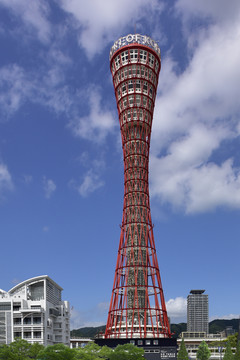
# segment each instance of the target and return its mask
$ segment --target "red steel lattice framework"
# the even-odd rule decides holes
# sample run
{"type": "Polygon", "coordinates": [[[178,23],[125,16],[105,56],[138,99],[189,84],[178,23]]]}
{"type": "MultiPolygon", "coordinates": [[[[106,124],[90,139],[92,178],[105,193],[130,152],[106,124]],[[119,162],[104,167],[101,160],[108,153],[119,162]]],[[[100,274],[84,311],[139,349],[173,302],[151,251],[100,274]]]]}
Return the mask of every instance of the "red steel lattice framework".
{"type": "Polygon", "coordinates": [[[120,38],[113,46],[110,55],[110,64],[118,110],[122,141],[124,164],[124,195],[123,214],[119,247],[113,287],[106,329],[105,338],[130,338],[171,337],[170,329],[161,281],[155,246],[150,209],[148,176],[149,154],[152,120],[158,80],[161,64],[159,47],[153,40],[145,36],[136,34],[120,38]]]}

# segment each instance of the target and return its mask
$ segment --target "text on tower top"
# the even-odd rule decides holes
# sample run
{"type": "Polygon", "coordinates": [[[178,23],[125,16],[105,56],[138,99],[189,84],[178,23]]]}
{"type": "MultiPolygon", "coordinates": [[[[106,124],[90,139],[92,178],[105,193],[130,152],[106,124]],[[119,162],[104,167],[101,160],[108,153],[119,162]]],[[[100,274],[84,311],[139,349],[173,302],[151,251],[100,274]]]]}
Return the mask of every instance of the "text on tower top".
{"type": "Polygon", "coordinates": [[[115,40],[114,44],[111,49],[110,54],[110,59],[111,59],[114,53],[120,48],[124,46],[129,44],[136,43],[144,45],[149,47],[155,51],[159,56],[160,58],[160,49],[158,45],[154,40],[149,37],[145,35],[135,34],[129,34],[125,36],[120,38],[116,41],[115,40]]]}

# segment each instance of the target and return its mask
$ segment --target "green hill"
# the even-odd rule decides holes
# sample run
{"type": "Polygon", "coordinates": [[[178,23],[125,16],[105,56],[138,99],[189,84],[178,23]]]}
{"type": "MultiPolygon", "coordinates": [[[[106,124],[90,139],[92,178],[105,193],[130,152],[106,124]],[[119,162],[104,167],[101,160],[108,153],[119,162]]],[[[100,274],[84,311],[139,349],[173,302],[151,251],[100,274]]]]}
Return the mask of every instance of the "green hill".
{"type": "MultiPolygon", "coordinates": [[[[226,329],[226,327],[232,326],[238,333],[239,319],[224,320],[220,319],[217,319],[212,321],[209,324],[209,332],[212,333],[217,333],[226,329]]],[[[104,332],[105,330],[105,325],[101,325],[103,326],[95,327],[87,327],[81,328],[74,330],[71,331],[71,337],[88,337],[92,338],[97,334],[100,332],[104,332]]],[[[178,337],[181,332],[186,331],[187,327],[187,323],[180,323],[176,324],[171,324],[171,330],[174,334],[174,337],[178,337]]]]}

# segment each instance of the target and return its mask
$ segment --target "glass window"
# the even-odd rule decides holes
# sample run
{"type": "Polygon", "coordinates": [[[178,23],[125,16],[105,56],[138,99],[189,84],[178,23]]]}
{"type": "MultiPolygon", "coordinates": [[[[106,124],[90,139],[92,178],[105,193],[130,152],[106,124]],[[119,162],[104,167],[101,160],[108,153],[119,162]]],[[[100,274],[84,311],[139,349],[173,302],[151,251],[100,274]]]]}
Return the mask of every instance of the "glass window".
{"type": "Polygon", "coordinates": [[[22,337],[22,333],[20,332],[14,332],[14,338],[21,338],[22,337]]]}
{"type": "Polygon", "coordinates": [[[41,322],[41,317],[33,317],[33,324],[40,324],[41,322]]]}
{"type": "Polygon", "coordinates": [[[34,331],[33,333],[33,337],[36,338],[41,338],[41,331],[34,331]]]}
{"type": "Polygon", "coordinates": [[[136,80],[136,91],[140,91],[141,89],[141,81],[140,80],[136,80]]]}
{"type": "Polygon", "coordinates": [[[130,80],[128,82],[128,92],[133,92],[133,82],[134,81],[130,80]]]}
{"type": "Polygon", "coordinates": [[[149,58],[149,66],[152,67],[153,67],[155,58],[154,57],[151,53],[148,54],[149,58]]]}
{"type": "Polygon", "coordinates": [[[31,317],[27,317],[23,319],[23,323],[26,324],[31,324],[31,317]]]}
{"type": "Polygon", "coordinates": [[[26,338],[31,338],[31,332],[24,332],[24,333],[23,337],[26,338]]]}
{"type": "Polygon", "coordinates": [[[138,340],[137,344],[138,342],[138,345],[143,345],[143,340],[138,340]]]}
{"type": "Polygon", "coordinates": [[[0,306],[0,311],[7,310],[11,310],[11,303],[10,302],[8,303],[1,303],[0,306]]]}

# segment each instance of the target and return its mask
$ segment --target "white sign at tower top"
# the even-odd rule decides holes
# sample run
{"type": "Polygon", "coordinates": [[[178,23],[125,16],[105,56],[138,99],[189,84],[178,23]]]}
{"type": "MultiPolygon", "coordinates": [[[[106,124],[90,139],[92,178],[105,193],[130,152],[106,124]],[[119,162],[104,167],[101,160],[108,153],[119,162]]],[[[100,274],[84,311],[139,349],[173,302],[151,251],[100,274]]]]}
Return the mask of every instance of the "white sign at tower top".
{"type": "Polygon", "coordinates": [[[135,34],[129,34],[125,36],[120,38],[116,41],[115,40],[114,44],[111,49],[110,54],[110,60],[112,56],[119,48],[129,44],[136,43],[144,45],[149,47],[153,49],[159,56],[160,58],[160,49],[158,45],[154,40],[149,37],[145,35],[135,34]]]}

